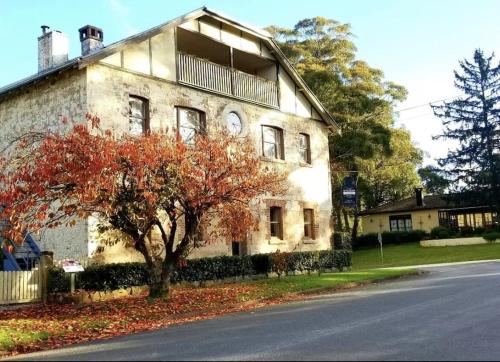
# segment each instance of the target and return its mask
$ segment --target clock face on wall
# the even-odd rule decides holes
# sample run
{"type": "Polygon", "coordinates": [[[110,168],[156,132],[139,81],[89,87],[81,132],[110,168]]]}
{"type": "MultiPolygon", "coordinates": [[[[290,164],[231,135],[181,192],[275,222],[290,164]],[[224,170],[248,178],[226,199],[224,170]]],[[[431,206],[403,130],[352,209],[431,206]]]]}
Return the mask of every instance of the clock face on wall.
{"type": "Polygon", "coordinates": [[[236,135],[240,134],[242,130],[242,123],[241,119],[238,114],[234,112],[230,112],[227,116],[227,127],[231,134],[236,135]]]}

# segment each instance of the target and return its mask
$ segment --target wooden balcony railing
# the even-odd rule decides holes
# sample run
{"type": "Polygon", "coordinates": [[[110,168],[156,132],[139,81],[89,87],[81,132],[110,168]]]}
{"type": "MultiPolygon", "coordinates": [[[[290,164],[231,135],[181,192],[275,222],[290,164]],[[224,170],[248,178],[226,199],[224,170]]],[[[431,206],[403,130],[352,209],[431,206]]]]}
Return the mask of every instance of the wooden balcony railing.
{"type": "Polygon", "coordinates": [[[183,53],[178,53],[178,79],[180,83],[188,84],[221,94],[228,95],[261,104],[274,107],[278,107],[278,88],[277,83],[254,75],[249,74],[183,53]]]}

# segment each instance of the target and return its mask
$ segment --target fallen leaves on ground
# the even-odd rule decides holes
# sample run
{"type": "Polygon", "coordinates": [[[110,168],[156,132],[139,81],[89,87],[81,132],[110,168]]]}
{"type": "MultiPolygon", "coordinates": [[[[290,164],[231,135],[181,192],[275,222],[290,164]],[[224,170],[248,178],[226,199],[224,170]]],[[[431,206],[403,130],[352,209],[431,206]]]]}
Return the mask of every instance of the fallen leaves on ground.
{"type": "MultiPolygon", "coordinates": [[[[117,336],[167,327],[171,325],[209,318],[232,312],[248,310],[285,301],[285,298],[274,298],[270,300],[255,299],[254,296],[259,295],[259,286],[248,284],[224,284],[211,287],[198,288],[182,287],[173,288],[169,301],[147,299],[146,294],[138,296],[84,305],[37,304],[14,310],[0,311],[0,330],[6,331],[3,341],[0,338],[0,349],[15,354],[58,348],[72,344],[86,342],[92,340],[105,339],[117,336]],[[241,303],[242,299],[249,302],[241,303]]],[[[295,299],[290,296],[286,300],[295,299]]]]}

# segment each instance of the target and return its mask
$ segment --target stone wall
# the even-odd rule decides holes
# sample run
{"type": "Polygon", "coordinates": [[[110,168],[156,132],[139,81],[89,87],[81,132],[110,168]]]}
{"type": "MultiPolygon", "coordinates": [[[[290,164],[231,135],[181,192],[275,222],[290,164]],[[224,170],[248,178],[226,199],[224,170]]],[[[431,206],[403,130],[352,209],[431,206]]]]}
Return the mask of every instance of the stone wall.
{"type": "MultiPolygon", "coordinates": [[[[326,249],[330,247],[330,235],[332,231],[330,223],[331,205],[327,129],[325,123],[288,114],[272,109],[201,91],[150,76],[146,76],[97,63],[88,68],[88,111],[101,118],[101,126],[112,130],[116,134],[128,131],[128,95],[140,96],[148,99],[150,108],[150,126],[152,130],[171,129],[176,126],[175,106],[191,107],[205,112],[208,128],[216,122],[223,122],[227,113],[235,110],[243,120],[243,136],[249,136],[254,140],[256,149],[261,153],[261,125],[271,125],[284,129],[285,161],[262,158],[262,161],[273,167],[285,168],[289,171],[290,193],[283,199],[285,211],[284,224],[284,240],[274,240],[270,238],[268,221],[269,205],[273,200],[262,199],[256,201],[256,210],[259,217],[259,231],[250,233],[247,240],[248,253],[272,252],[278,249],[282,251],[297,251],[326,249]],[[303,210],[305,203],[315,210],[315,224],[316,236],[315,240],[303,240],[303,210]],[[300,132],[310,134],[312,165],[300,164],[298,148],[300,132]]],[[[231,253],[231,243],[220,241],[193,250],[191,257],[224,255],[231,253]]],[[[91,238],[98,244],[99,235],[94,234],[91,238]]]]}
{"type": "MultiPolygon", "coordinates": [[[[59,75],[57,79],[53,78],[42,80],[34,85],[13,93],[0,99],[0,149],[2,149],[17,137],[29,131],[43,132],[52,129],[58,129],[62,126],[61,117],[67,117],[78,122],[85,120],[87,93],[86,70],[72,70],[59,75]]],[[[73,227],[63,227],[53,230],[48,230],[36,236],[42,250],[53,251],[55,260],[70,258],[86,259],[88,254],[86,221],[80,221],[73,227]]]]}
{"type": "MultiPolygon", "coordinates": [[[[50,78],[0,100],[0,145],[5,145],[16,136],[30,130],[40,131],[61,127],[60,117],[64,116],[79,122],[85,120],[85,113],[89,112],[101,118],[101,126],[119,134],[128,131],[128,96],[133,95],[148,98],[150,107],[150,125],[152,130],[171,129],[176,126],[175,106],[184,106],[198,109],[206,113],[208,128],[216,122],[223,122],[230,111],[238,112],[243,122],[243,136],[251,137],[255,143],[256,150],[261,154],[261,125],[268,125],[282,128],[284,132],[285,161],[261,158],[263,163],[288,170],[290,186],[288,195],[281,199],[263,199],[255,201],[255,210],[259,220],[259,230],[249,233],[245,249],[249,253],[273,252],[278,249],[282,251],[298,251],[326,249],[330,247],[330,235],[332,231],[330,223],[331,205],[327,129],[325,123],[202,91],[150,76],[146,76],[101,64],[94,64],[83,70],[74,70],[63,73],[56,78],[50,78]],[[284,206],[284,240],[272,239],[269,234],[269,206],[277,202],[284,206]],[[315,209],[315,240],[304,240],[303,211],[305,207],[315,209]],[[299,133],[310,134],[312,165],[306,165],[299,161],[299,133]]],[[[45,232],[39,237],[42,250],[54,251],[54,259],[73,258],[84,259],[91,257],[98,262],[143,261],[143,257],[134,250],[130,242],[118,235],[100,235],[96,230],[96,221],[91,219],[78,222],[74,228],[61,228],[45,232]]],[[[217,241],[192,250],[191,258],[231,254],[231,242],[217,241]]]]}

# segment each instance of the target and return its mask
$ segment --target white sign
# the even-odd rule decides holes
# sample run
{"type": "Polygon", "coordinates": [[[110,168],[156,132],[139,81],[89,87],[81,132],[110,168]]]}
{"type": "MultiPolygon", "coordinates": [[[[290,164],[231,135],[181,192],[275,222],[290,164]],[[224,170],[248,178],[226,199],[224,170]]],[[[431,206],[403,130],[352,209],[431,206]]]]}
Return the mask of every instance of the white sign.
{"type": "Polygon", "coordinates": [[[85,270],[84,269],[80,263],[79,261],[71,260],[66,260],[62,262],[62,264],[63,270],[67,273],[71,273],[82,272],[85,270]]]}

